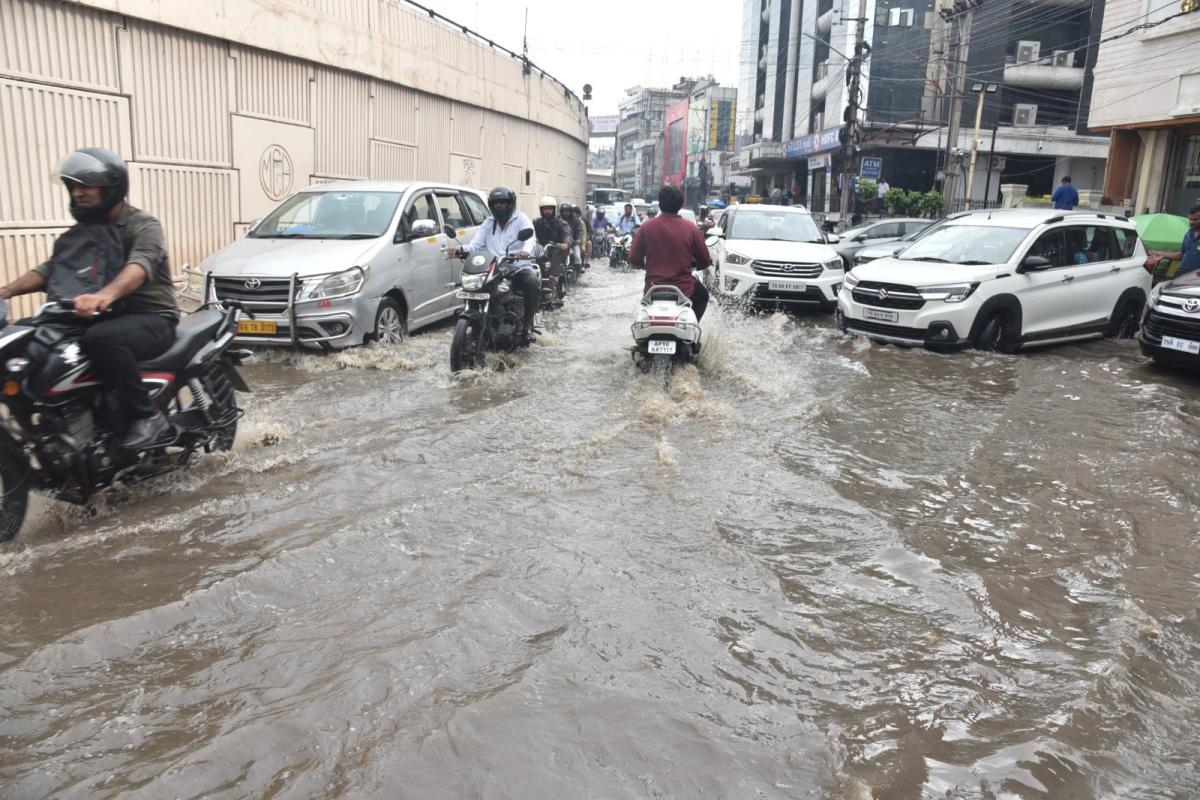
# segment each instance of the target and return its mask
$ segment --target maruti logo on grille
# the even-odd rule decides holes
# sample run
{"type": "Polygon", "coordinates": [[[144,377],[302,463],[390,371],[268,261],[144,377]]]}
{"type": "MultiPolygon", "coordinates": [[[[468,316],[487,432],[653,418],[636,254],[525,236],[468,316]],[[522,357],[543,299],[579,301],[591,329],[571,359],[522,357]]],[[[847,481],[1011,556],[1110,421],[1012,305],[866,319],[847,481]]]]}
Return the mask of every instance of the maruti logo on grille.
{"type": "Polygon", "coordinates": [[[250,290],[254,290],[260,288],[262,284],[261,280],[256,278],[252,278],[245,280],[243,285],[245,289],[250,290]]]}
{"type": "Polygon", "coordinates": [[[887,289],[882,287],[875,290],[880,300],[885,300],[889,295],[887,289]]]}
{"type": "Polygon", "coordinates": [[[1182,304],[1182,310],[1188,313],[1195,313],[1200,310],[1200,299],[1192,298],[1185,300],[1182,304]]]}

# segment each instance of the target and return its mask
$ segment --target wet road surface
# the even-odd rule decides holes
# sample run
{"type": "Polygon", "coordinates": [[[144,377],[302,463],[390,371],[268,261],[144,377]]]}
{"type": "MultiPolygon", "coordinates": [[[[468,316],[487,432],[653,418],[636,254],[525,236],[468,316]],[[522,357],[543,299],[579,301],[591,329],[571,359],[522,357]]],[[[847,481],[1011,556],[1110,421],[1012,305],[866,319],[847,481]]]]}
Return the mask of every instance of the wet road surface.
{"type": "Polygon", "coordinates": [[[641,276],[594,270],[565,310],[548,318],[543,343],[480,374],[456,379],[448,371],[449,327],[417,334],[400,347],[323,356],[269,353],[245,371],[254,387],[233,453],[206,457],[189,473],[110,495],[89,512],[41,501],[17,541],[0,548],[0,793],[5,798],[941,798],[1179,798],[1200,796],[1200,502],[1200,381],[1150,367],[1131,342],[1102,341],[1017,356],[927,354],[842,337],[827,316],[753,315],[711,306],[701,367],[678,369],[668,390],[635,370],[625,349],[641,276]]]}

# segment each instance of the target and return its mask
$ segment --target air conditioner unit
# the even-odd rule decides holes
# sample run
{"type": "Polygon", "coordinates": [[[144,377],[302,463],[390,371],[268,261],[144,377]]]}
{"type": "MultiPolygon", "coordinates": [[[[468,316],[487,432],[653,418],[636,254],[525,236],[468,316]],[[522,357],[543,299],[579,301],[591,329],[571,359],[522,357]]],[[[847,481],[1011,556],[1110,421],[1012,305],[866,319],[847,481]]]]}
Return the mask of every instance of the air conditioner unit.
{"type": "Polygon", "coordinates": [[[1017,64],[1027,63],[1038,60],[1040,56],[1040,42],[1032,41],[1019,41],[1017,44],[1017,64]]]}
{"type": "Polygon", "coordinates": [[[1035,104],[1016,104],[1014,108],[1013,119],[1013,123],[1014,127],[1031,127],[1036,126],[1038,106],[1035,104]]]}

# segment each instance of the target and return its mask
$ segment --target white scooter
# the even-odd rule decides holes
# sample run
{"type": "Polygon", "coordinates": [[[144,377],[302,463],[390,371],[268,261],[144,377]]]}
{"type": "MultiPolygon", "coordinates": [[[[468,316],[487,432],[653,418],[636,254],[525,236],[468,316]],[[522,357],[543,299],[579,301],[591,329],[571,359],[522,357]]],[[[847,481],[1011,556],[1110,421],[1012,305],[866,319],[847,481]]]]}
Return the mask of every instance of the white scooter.
{"type": "Polygon", "coordinates": [[[631,328],[635,344],[631,349],[634,361],[642,371],[668,371],[673,363],[690,361],[698,356],[701,346],[701,328],[692,307],[692,301],[677,287],[670,285],[654,285],[645,293],[637,310],[636,319],[631,328]]]}

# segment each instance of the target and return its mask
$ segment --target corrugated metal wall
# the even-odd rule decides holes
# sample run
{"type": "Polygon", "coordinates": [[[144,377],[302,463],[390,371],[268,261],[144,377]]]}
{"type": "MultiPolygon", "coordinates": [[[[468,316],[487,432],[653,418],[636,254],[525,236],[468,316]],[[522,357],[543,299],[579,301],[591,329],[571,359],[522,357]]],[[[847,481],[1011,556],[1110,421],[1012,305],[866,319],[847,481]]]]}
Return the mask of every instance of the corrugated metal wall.
{"type": "Polygon", "coordinates": [[[371,82],[366,78],[330,68],[322,67],[316,70],[316,111],[315,118],[317,174],[331,177],[350,178],[367,178],[369,171],[369,155],[368,148],[369,130],[368,95],[371,82]]]}
{"type": "Polygon", "coordinates": [[[247,48],[235,47],[232,52],[236,60],[236,110],[242,114],[298,124],[309,125],[312,121],[312,85],[316,78],[312,66],[296,60],[247,48]]]}
{"type": "Polygon", "coordinates": [[[230,92],[231,66],[227,48],[223,43],[187,33],[130,21],[127,34],[119,37],[123,73],[122,81],[131,97],[135,160],[231,166],[229,114],[233,109],[230,92]]]}
{"type": "MultiPolygon", "coordinates": [[[[49,256],[54,238],[69,222],[66,192],[53,173],[62,156],[78,146],[105,146],[120,152],[131,164],[131,201],[162,219],[174,268],[196,263],[247,230],[249,199],[240,193],[257,190],[257,180],[238,180],[232,132],[234,114],[313,132],[312,174],[298,152],[296,187],[335,178],[424,179],[457,182],[469,179],[484,188],[503,182],[516,189],[527,212],[536,202],[533,174],[552,193],[579,203],[586,146],[568,133],[442,97],[435,85],[402,85],[303,60],[54,0],[0,0],[0,163],[5,164],[5,179],[0,182],[0,254],[4,281],[9,281],[49,256]]],[[[448,54],[462,71],[446,80],[477,79],[484,85],[512,57],[388,0],[275,0],[281,14],[309,15],[317,25],[326,16],[371,31],[400,58],[421,59],[424,51],[448,54]]],[[[560,87],[535,75],[528,83],[536,102],[563,103],[560,87]]],[[[243,148],[237,162],[242,173],[266,154],[243,148]]],[[[21,313],[31,312],[39,298],[27,298],[16,306],[21,313]]]]}

